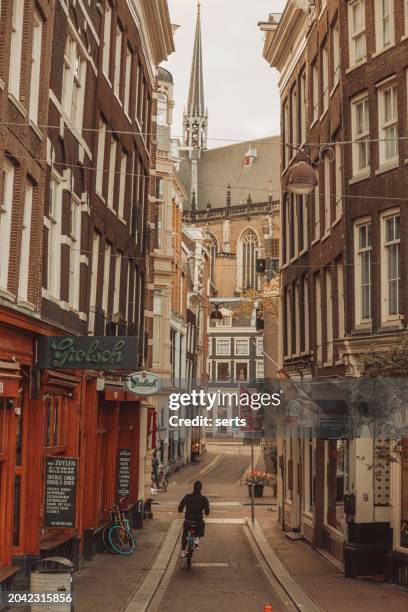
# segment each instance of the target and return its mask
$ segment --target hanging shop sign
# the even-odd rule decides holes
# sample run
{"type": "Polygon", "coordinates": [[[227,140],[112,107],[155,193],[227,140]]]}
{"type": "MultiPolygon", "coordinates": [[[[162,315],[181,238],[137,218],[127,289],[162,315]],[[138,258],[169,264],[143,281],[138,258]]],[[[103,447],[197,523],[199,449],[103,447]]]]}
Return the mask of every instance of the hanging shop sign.
{"type": "Polygon", "coordinates": [[[76,503],[77,481],[77,458],[73,457],[46,457],[45,470],[45,488],[44,511],[44,527],[76,528],[76,503]]]}
{"type": "Polygon", "coordinates": [[[138,396],[150,396],[159,393],[162,387],[162,379],[158,376],[152,373],[145,371],[141,371],[128,375],[126,378],[126,388],[132,393],[138,396]]]}
{"type": "Polygon", "coordinates": [[[133,336],[126,337],[104,336],[62,336],[58,337],[42,337],[39,343],[39,368],[73,369],[124,370],[131,370],[138,366],[138,353],[137,338],[133,336]]]}
{"type": "Polygon", "coordinates": [[[127,498],[130,494],[131,470],[131,449],[119,449],[118,458],[117,490],[117,494],[119,498],[127,498]]]}

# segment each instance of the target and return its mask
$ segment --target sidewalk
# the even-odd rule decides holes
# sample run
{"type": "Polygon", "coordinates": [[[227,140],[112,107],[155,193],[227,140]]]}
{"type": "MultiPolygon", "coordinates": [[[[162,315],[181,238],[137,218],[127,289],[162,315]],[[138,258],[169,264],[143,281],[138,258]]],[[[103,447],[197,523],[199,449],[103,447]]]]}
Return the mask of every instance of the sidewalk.
{"type": "Polygon", "coordinates": [[[310,545],[300,540],[292,541],[285,536],[275,517],[266,518],[265,513],[257,518],[262,527],[269,543],[289,572],[322,610],[329,612],[343,612],[348,609],[357,612],[383,612],[388,609],[394,612],[406,612],[408,608],[408,593],[388,584],[381,584],[345,578],[343,573],[327,559],[312,549],[310,545]]]}
{"type": "Polygon", "coordinates": [[[75,591],[75,612],[88,612],[92,610],[99,612],[115,612],[123,609],[135,590],[143,581],[155,562],[169,527],[171,519],[155,514],[154,518],[144,522],[143,529],[135,532],[137,547],[135,553],[130,556],[123,556],[106,553],[97,556],[75,575],[74,587],[75,591]]]}

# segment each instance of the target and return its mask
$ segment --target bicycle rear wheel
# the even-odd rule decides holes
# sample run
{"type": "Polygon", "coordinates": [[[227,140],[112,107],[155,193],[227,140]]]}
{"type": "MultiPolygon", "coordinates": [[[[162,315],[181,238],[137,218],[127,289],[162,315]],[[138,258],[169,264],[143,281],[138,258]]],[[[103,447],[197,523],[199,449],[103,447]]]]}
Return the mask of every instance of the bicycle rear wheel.
{"type": "Polygon", "coordinates": [[[118,554],[124,555],[128,555],[133,553],[135,549],[136,543],[132,532],[128,529],[119,525],[115,525],[110,528],[108,535],[108,540],[112,550],[118,554]]]}

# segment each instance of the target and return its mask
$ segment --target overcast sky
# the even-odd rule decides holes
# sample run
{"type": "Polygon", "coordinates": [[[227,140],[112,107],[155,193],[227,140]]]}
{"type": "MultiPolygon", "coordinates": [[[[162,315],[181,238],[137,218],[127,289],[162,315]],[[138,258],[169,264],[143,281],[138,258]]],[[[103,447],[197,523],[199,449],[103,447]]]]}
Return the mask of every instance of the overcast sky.
{"type": "MultiPolygon", "coordinates": [[[[227,140],[249,140],[279,133],[279,98],[277,86],[278,73],[262,58],[263,36],[257,25],[259,21],[266,21],[270,12],[281,12],[286,0],[202,0],[202,31],[205,99],[209,114],[209,148],[228,144],[227,140]]],[[[174,136],[182,134],[182,112],[187,101],[196,19],[196,0],[168,0],[172,22],[180,26],[175,35],[176,51],[163,66],[172,72],[175,85],[174,95],[175,99],[174,136]]]]}

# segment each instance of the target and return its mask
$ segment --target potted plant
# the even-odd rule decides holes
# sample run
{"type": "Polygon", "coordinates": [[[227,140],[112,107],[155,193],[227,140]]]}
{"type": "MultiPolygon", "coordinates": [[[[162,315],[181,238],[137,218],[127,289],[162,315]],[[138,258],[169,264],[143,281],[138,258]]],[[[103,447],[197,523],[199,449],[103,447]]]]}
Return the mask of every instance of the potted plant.
{"type": "Polygon", "coordinates": [[[261,471],[252,471],[247,474],[245,481],[248,487],[248,493],[251,498],[251,490],[253,487],[253,494],[254,498],[259,498],[263,497],[263,490],[265,485],[267,484],[268,478],[266,473],[261,471]]]}

